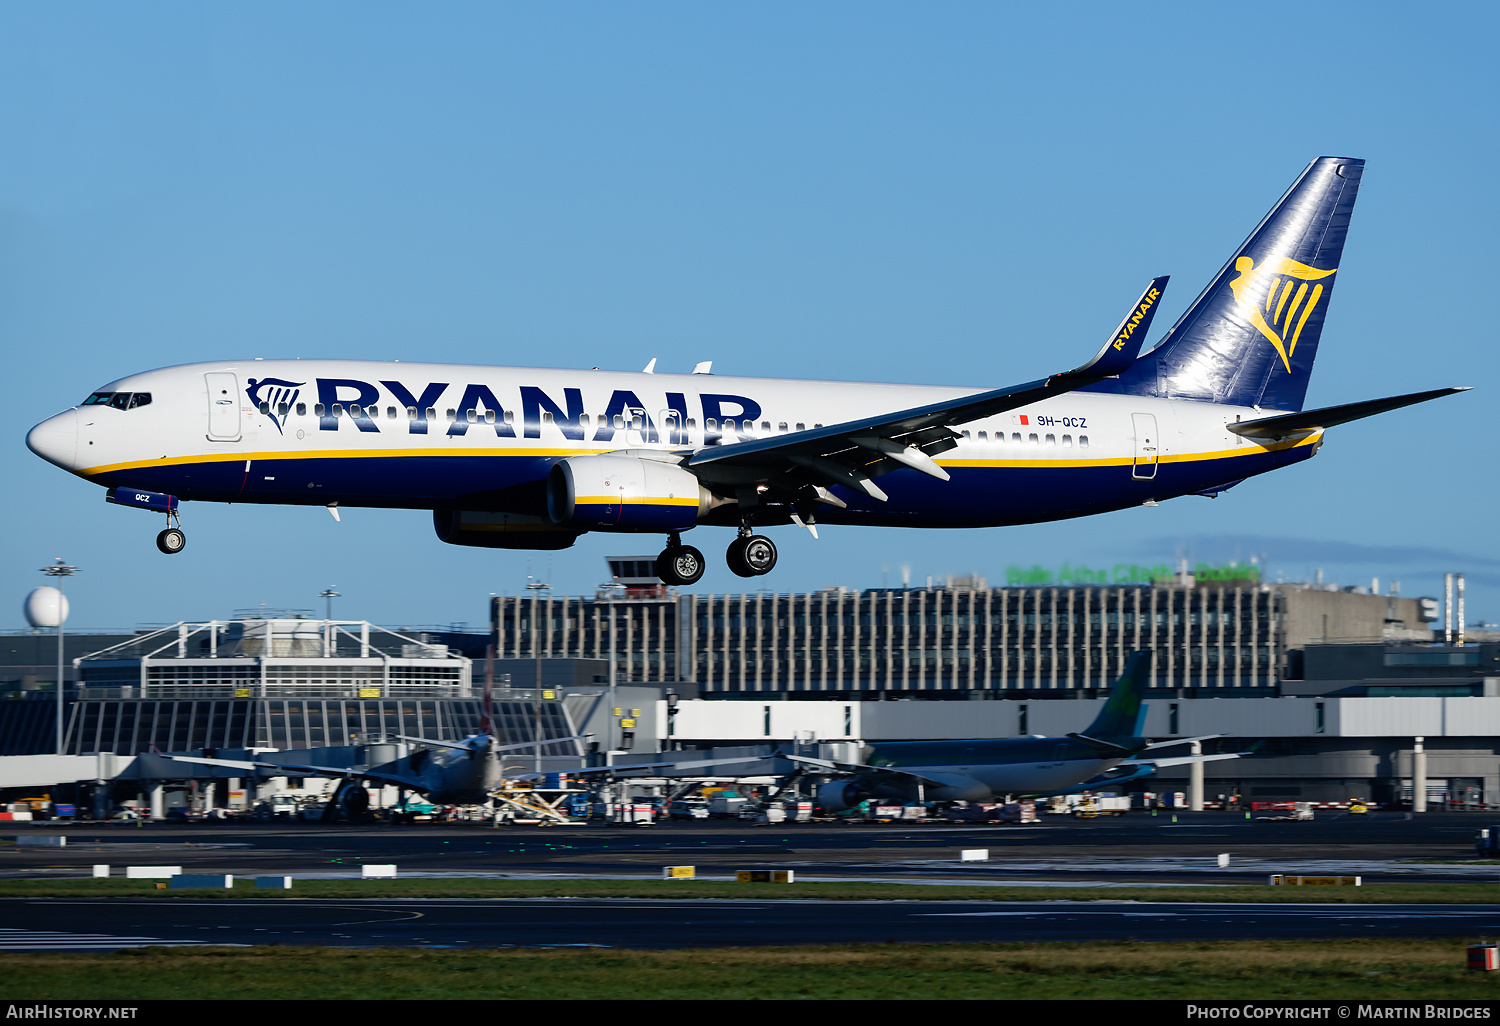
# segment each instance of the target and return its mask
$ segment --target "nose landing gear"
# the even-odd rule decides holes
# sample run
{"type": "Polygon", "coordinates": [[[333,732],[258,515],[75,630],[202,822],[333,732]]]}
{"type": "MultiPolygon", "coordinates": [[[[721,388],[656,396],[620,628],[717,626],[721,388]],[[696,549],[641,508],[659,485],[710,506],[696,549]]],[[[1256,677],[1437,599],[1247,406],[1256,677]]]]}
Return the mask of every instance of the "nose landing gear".
{"type": "Polygon", "coordinates": [[[168,513],[168,528],[157,534],[156,545],[163,554],[175,554],[181,552],[186,543],[185,535],[180,526],[180,521],[174,510],[168,513]]]}

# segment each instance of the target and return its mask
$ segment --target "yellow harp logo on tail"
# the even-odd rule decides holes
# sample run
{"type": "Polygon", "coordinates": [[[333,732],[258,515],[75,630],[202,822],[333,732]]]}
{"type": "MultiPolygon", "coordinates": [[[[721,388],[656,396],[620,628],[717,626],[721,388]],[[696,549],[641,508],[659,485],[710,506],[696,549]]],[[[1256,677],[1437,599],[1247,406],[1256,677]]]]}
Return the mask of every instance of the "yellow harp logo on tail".
{"type": "Polygon", "coordinates": [[[1250,257],[1240,256],[1234,263],[1239,275],[1229,283],[1239,305],[1254,325],[1275,347],[1289,373],[1291,359],[1302,331],[1325,291],[1323,284],[1312,284],[1336,273],[1337,269],[1321,270],[1288,258],[1270,259],[1257,268],[1250,257]]]}

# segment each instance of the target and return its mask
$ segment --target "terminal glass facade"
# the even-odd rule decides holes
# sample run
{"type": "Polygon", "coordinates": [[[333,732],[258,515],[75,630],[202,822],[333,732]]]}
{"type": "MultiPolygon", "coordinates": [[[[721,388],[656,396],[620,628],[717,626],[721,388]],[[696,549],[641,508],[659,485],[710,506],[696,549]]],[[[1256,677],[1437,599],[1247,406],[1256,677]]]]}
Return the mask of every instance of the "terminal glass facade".
{"type": "Polygon", "coordinates": [[[696,681],[705,695],[773,693],[827,697],[875,692],[954,697],[1108,688],[1133,652],[1152,651],[1154,685],[1162,689],[1274,688],[1282,661],[1284,597],[1274,588],[1141,586],[825,591],[788,595],[765,594],[652,596],[641,598],[497,597],[492,600],[492,625],[500,658],[609,658],[612,634],[618,681],[655,683],[696,681]]]}

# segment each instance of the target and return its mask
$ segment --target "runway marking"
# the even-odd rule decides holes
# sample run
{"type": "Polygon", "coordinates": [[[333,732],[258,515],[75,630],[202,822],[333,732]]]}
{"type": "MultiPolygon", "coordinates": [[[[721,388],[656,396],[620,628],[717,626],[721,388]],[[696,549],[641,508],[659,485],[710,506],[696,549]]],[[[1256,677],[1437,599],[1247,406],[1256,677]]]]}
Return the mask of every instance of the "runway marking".
{"type": "MultiPolygon", "coordinates": [[[[424,917],[425,913],[405,910],[387,909],[382,908],[373,910],[363,909],[354,909],[362,911],[377,911],[395,914],[397,918],[356,921],[332,924],[333,926],[350,925],[358,925],[370,923],[385,923],[416,919],[424,917]]],[[[310,906],[328,908],[328,907],[343,908],[343,906],[310,906]]]]}
{"type": "MultiPolygon", "coordinates": [[[[0,928],[0,951],[28,951],[136,948],[151,946],[208,946],[211,942],[191,940],[170,940],[148,937],[122,937],[105,934],[77,933],[9,928],[0,928]]],[[[215,944],[212,946],[245,946],[215,944]]]]}

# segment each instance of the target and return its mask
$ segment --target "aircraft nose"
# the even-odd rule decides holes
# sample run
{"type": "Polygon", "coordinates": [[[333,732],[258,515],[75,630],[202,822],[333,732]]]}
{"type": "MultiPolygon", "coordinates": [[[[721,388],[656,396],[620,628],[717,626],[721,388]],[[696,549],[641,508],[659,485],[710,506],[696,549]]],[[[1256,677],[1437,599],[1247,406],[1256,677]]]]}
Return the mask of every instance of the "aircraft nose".
{"type": "Polygon", "coordinates": [[[77,466],[77,446],[79,419],[79,410],[73,409],[47,419],[32,428],[26,438],[27,447],[37,455],[55,465],[67,470],[75,470],[77,466]]]}

